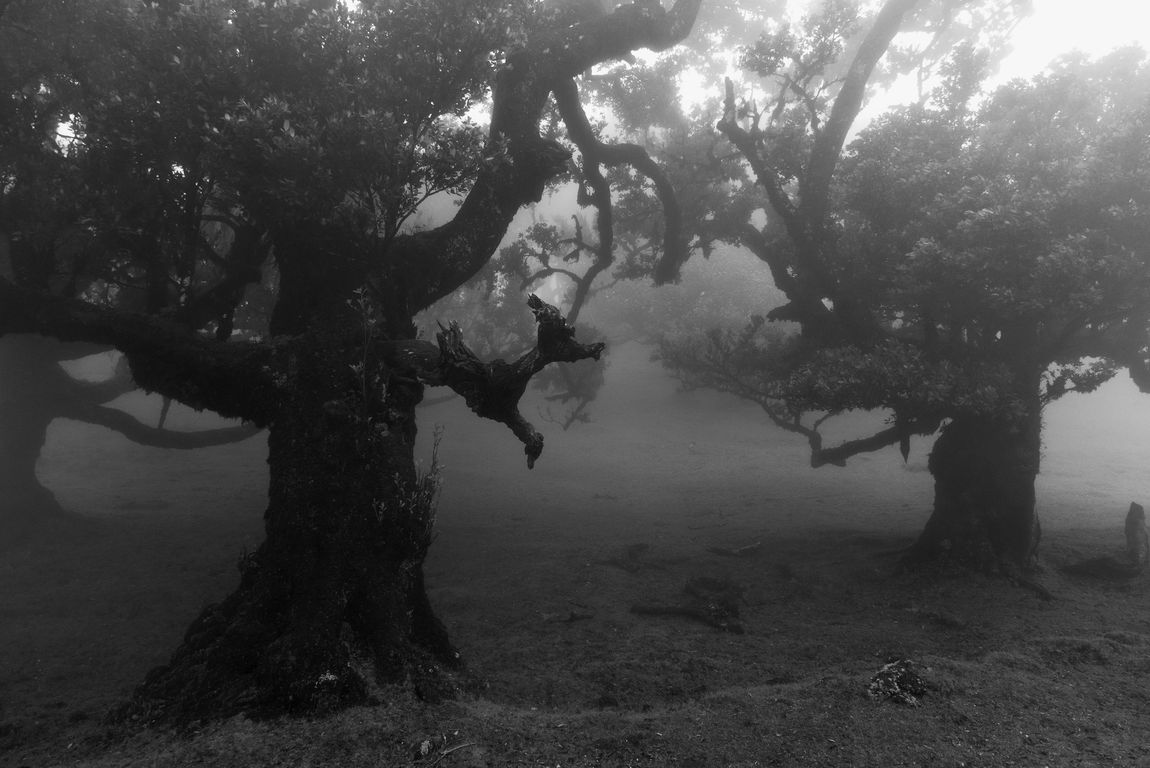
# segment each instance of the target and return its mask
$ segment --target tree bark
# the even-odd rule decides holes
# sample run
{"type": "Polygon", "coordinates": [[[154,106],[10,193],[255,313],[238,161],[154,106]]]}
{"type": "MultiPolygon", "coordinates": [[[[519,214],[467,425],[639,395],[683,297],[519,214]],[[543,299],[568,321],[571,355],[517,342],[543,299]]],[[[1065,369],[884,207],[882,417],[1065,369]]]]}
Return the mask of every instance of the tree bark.
{"type": "Polygon", "coordinates": [[[1012,571],[1029,571],[1034,565],[1041,531],[1035,503],[1035,480],[1039,469],[1041,413],[1036,407],[1017,423],[1008,425],[981,420],[956,419],[944,427],[930,455],[928,466],[935,482],[934,508],[924,530],[908,556],[910,562],[947,557],[983,569],[1007,568],[1012,571]]]}
{"type": "Polygon", "coordinates": [[[289,358],[291,386],[283,389],[279,411],[269,424],[269,502],[265,517],[266,540],[257,552],[240,560],[241,586],[223,603],[207,608],[191,627],[168,664],[151,672],[120,715],[136,722],[188,722],[243,712],[258,715],[323,712],[369,701],[381,694],[380,683],[408,683],[419,696],[432,699],[455,694],[459,658],[426,595],[422,565],[432,538],[438,477],[434,462],[428,475],[417,474],[413,454],[416,432],[415,410],[426,384],[450,386],[480,415],[507,424],[524,443],[529,463],[538,458],[543,439],[518,412],[518,401],[531,377],[549,363],[599,356],[604,345],[580,345],[557,310],[532,296],[530,303],[540,328],[536,347],[514,362],[482,362],[463,344],[457,325],[440,332],[438,346],[416,339],[365,345],[352,338],[314,333],[294,340],[289,358]]]}
{"type": "Polygon", "coordinates": [[[39,482],[36,473],[36,465],[46,438],[48,428],[54,416],[43,395],[54,368],[59,370],[44,341],[34,336],[9,336],[0,338],[0,546],[19,540],[39,521],[49,515],[58,515],[63,511],[52,493],[39,482]]]}
{"type": "Polygon", "coordinates": [[[281,416],[269,428],[270,492],[265,518],[267,538],[257,552],[240,560],[241,586],[221,604],[208,607],[192,625],[167,665],[152,671],[122,714],[134,720],[186,722],[244,712],[257,715],[327,711],[369,701],[380,682],[409,682],[422,697],[439,697],[454,689],[450,671],[459,661],[427,599],[422,569],[434,522],[435,477],[417,477],[413,456],[416,405],[423,393],[420,383],[395,376],[384,385],[384,398],[376,405],[358,400],[345,355],[319,342],[297,350],[294,384],[281,416]]]}

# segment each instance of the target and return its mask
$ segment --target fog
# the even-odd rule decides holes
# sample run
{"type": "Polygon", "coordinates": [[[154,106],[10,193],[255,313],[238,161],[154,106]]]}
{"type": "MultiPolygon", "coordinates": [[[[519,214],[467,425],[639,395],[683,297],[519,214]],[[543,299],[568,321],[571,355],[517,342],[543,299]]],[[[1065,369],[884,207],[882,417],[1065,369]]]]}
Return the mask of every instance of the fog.
{"type": "MultiPolygon", "coordinates": [[[[274,486],[265,432],[197,449],[153,446],[242,424],[134,388],[120,353],[13,334],[0,342],[0,766],[491,766],[1150,766],[1144,734],[1150,624],[1150,543],[1138,505],[1150,504],[1150,402],[1124,370],[1090,394],[1066,394],[1044,408],[1036,509],[1043,533],[1031,553],[1029,406],[1047,393],[1035,381],[1049,361],[1140,359],[1132,330],[1146,324],[1146,97],[1150,66],[1132,50],[1087,60],[1146,34],[1147,12],[1107,0],[1095,9],[1037,0],[1032,18],[1005,22],[1023,3],[887,3],[866,29],[846,2],[784,28],[782,3],[713,3],[711,21],[669,3],[546,0],[556,14],[518,17],[515,2],[453,27],[451,3],[110,3],[81,18],[126,28],[123,53],[60,14],[0,0],[0,41],[12,48],[10,159],[0,163],[0,290],[0,332],[33,329],[130,349],[139,382],[277,426],[274,486]],[[428,386],[417,412],[419,476],[410,477],[408,417],[421,381],[449,379],[511,424],[514,388],[464,354],[410,340],[409,312],[457,289],[413,319],[424,342],[456,320],[480,357],[593,353],[561,335],[570,321],[580,342],[607,344],[603,358],[538,371],[517,407],[546,440],[531,469],[532,433],[477,416],[460,395],[428,386]],[[886,447],[821,467],[807,437],[780,429],[752,399],[766,391],[806,408],[881,402],[900,412],[850,410],[818,424],[824,449],[887,430],[886,447]],[[684,384],[668,339],[702,349],[712,329],[747,398],[684,384]],[[716,21],[663,60],[639,47],[716,21]],[[46,54],[33,49],[23,14],[43,27],[46,54]],[[388,55],[408,22],[412,55],[388,55]],[[270,487],[276,525],[264,542],[270,487]],[[524,305],[533,290],[556,308],[524,305]]],[[[1090,386],[1082,370],[1056,384],[1090,386]]]]}
{"type": "MultiPolygon", "coordinates": [[[[773,427],[757,406],[730,395],[703,390],[686,391],[653,360],[653,348],[631,340],[611,347],[606,358],[606,384],[589,409],[593,421],[564,430],[541,417],[548,404],[539,392],[529,391],[521,410],[546,436],[545,452],[535,470],[527,471],[519,444],[504,426],[477,418],[459,398],[419,410],[421,434],[416,454],[430,460],[430,436],[437,425],[443,428],[442,456],[447,469],[442,504],[445,519],[490,513],[467,503],[476,484],[514,488],[543,505],[561,489],[584,485],[612,494],[637,481],[667,483],[668,505],[684,505],[683,498],[705,495],[710,487],[732,484],[770,498],[797,490],[838,498],[844,485],[857,494],[856,483],[875,482],[874,494],[881,496],[890,476],[915,494],[923,521],[929,507],[931,481],[925,465],[933,438],[915,438],[907,463],[892,448],[856,457],[845,467],[810,468],[807,441],[773,427]]],[[[266,490],[266,451],[263,434],[233,446],[187,451],[142,447],[106,429],[59,419],[53,423],[37,472],[65,508],[93,518],[239,502],[260,515],[266,490]]],[[[1053,526],[1113,526],[1129,502],[1145,498],[1145,468],[1150,458],[1150,403],[1123,372],[1091,395],[1069,394],[1045,408],[1039,499],[1042,518],[1053,526]]],[[[826,425],[827,444],[866,435],[883,425],[884,413],[856,413],[839,416],[826,425]]],[[[208,429],[228,425],[229,421],[175,404],[167,416],[167,427],[174,430],[208,429]]],[[[156,423],[163,406],[161,398],[134,391],[112,404],[146,422],[156,423]]],[[[99,378],[114,369],[115,356],[108,353],[68,366],[81,378],[99,378]]],[[[765,520],[780,512],[764,505],[765,520]]],[[[429,389],[431,399],[441,390],[429,389]]]]}
{"type": "MultiPolygon", "coordinates": [[[[1052,667],[1047,647],[1019,642],[1034,621],[1055,638],[1141,625],[1126,619],[1142,592],[1109,593],[1102,603],[1093,587],[1045,575],[1060,597],[1051,608],[1002,581],[895,579],[896,553],[913,541],[931,509],[930,439],[915,439],[906,464],[895,449],[857,456],[845,467],[810,468],[805,440],[771,427],[755,405],[711,391],[683,391],[651,357],[652,349],[632,340],[611,345],[603,390],[591,405],[592,420],[565,431],[538,418],[543,395],[529,391],[522,410],[546,432],[546,447],[534,470],[527,470],[520,443],[501,425],[476,418],[459,398],[420,410],[419,456],[429,462],[433,429],[441,425],[444,481],[434,541],[426,566],[429,596],[482,687],[482,718],[431,714],[482,745],[500,743],[479,724],[528,709],[541,719],[515,727],[546,757],[600,743],[603,754],[627,754],[635,734],[607,743],[623,712],[651,712],[663,730],[701,722],[720,744],[748,738],[725,730],[751,717],[760,723],[781,715],[772,698],[753,699],[762,679],[796,680],[789,695],[798,711],[818,713],[828,673],[846,690],[859,690],[887,648],[937,659],[956,655],[978,659],[960,673],[981,690],[1041,690],[1052,675],[1078,674],[1077,668],[1052,667]],[[636,612],[678,610],[684,582],[699,577],[740,590],[738,636],[680,618],[636,612]],[[1008,648],[1039,670],[1032,683],[1004,677],[992,649],[1008,648]],[[591,712],[580,733],[559,744],[546,734],[564,734],[574,712],[591,712]],[[735,691],[735,711],[720,708],[710,692],[735,691]],[[748,557],[718,557],[713,552],[750,548],[748,557]]],[[[55,733],[78,732],[97,743],[101,718],[176,646],[196,612],[236,588],[236,560],[260,546],[268,480],[264,435],[216,448],[182,451],[141,447],[108,430],[61,419],[53,423],[38,468],[39,478],[80,521],[1,553],[0,712],[6,723],[0,747],[28,748],[55,733]]],[[[1127,503],[1145,498],[1145,466],[1150,454],[1150,403],[1123,374],[1093,394],[1066,397],[1047,408],[1038,504],[1045,531],[1041,559],[1051,567],[1090,552],[1117,550],[1127,503]]],[[[369,765],[381,721],[403,730],[396,743],[407,744],[424,705],[403,705],[380,720],[374,709],[343,723],[338,747],[313,724],[278,725],[268,733],[270,752],[360,748],[368,763],[318,762],[369,765]]],[[[794,738],[869,743],[891,712],[853,703],[852,729],[812,719],[794,738]]],[[[171,429],[212,429],[224,421],[174,404],[166,420],[171,429]]],[[[134,392],[114,404],[153,424],[162,409],[161,399],[134,392]]],[[[845,439],[881,425],[881,414],[849,414],[827,434],[845,439]]],[[[1016,705],[1003,692],[987,698],[975,718],[996,722],[1016,705]]],[[[1107,688],[1137,680],[1125,658],[1110,650],[1107,688]]],[[[242,764],[233,735],[207,750],[219,764],[242,764]]],[[[129,765],[153,748],[134,744],[112,753],[110,764],[129,765]]],[[[113,367],[107,355],[79,365],[76,372],[97,376],[113,367]]],[[[1065,701],[1069,719],[1091,686],[1083,679],[1065,701]]]]}

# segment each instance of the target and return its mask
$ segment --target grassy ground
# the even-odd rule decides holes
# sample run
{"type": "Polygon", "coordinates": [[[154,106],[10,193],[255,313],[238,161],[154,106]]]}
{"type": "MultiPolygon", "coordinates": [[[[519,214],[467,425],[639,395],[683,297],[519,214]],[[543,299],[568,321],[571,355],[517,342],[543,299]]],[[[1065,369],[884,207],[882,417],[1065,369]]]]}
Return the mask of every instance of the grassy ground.
{"type": "Polygon", "coordinates": [[[1056,595],[1053,602],[1004,581],[957,572],[897,573],[897,552],[912,540],[931,503],[925,443],[916,443],[907,466],[894,452],[865,456],[844,469],[808,469],[802,444],[767,428],[754,409],[705,393],[677,393],[637,348],[616,352],[593,423],[564,432],[551,425],[543,458],[530,473],[511,434],[470,417],[457,401],[427,410],[425,422],[447,425],[442,452],[447,475],[437,540],[427,566],[432,599],[468,662],[472,693],[461,701],[426,706],[399,691],[385,704],[324,719],[253,722],[240,717],[190,733],[112,733],[100,720],[175,644],[198,609],[235,586],[239,555],[259,545],[266,476],[261,438],[192,455],[138,448],[99,430],[59,424],[45,455],[42,474],[64,504],[92,520],[0,553],[0,766],[884,766],[1150,766],[1150,578],[1114,586],[1070,578],[1058,567],[1086,556],[1121,551],[1125,506],[1145,493],[1148,406],[1119,385],[1092,399],[1060,404],[1049,413],[1041,503],[1045,526],[1042,583],[1056,595]],[[732,588],[744,633],[723,632],[683,616],[633,614],[633,605],[681,605],[689,580],[732,588]],[[925,688],[916,707],[867,695],[872,676],[894,658],[912,659],[925,688]],[[739,558],[715,553],[757,543],[761,545],[739,558]]]}

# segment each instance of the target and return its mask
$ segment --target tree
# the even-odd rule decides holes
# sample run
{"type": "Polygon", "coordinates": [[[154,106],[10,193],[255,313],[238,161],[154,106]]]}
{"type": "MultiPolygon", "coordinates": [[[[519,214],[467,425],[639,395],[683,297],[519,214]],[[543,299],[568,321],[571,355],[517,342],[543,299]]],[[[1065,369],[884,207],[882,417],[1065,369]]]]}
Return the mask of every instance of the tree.
{"type": "Polygon", "coordinates": [[[112,376],[102,381],[88,381],[71,376],[61,364],[90,356],[103,348],[85,344],[63,344],[35,335],[13,335],[0,339],[0,434],[5,435],[0,445],[0,542],[7,546],[23,539],[30,531],[46,523],[70,517],[60,506],[52,492],[40,483],[35,469],[51,423],[60,418],[106,427],[139,444],[171,449],[194,449],[238,441],[254,435],[260,430],[247,425],[190,431],[165,429],[162,421],[154,427],[107,403],[137,389],[125,365],[120,365],[112,376]]]}
{"type": "MultiPolygon", "coordinates": [[[[139,50],[144,42],[113,21],[114,4],[99,2],[76,8],[76,18],[60,3],[37,9],[26,3],[9,4],[0,19],[5,100],[0,146],[0,220],[5,237],[0,242],[0,274],[45,292],[72,297],[89,293],[89,300],[157,312],[178,303],[188,322],[200,311],[190,301],[190,265],[208,245],[200,228],[204,203],[185,169],[196,165],[188,148],[192,112],[171,108],[162,116],[143,97],[144,83],[118,83],[109,95],[111,74],[143,80],[146,73],[118,70],[108,50],[139,50]],[[87,131],[82,152],[75,133],[79,119],[109,124],[107,130],[87,131]],[[129,135],[123,128],[135,120],[137,130],[129,135]]],[[[94,384],[71,378],[58,363],[97,353],[103,348],[84,343],[64,345],[30,337],[0,339],[0,487],[0,539],[10,544],[41,523],[64,514],[51,492],[39,483],[34,470],[50,423],[60,417],[104,426],[142,444],[187,449],[240,440],[259,431],[249,426],[185,433],[149,426],[106,403],[136,388],[124,365],[107,381],[94,384]]],[[[233,238],[231,252],[212,255],[226,264],[251,238],[233,238]]],[[[230,333],[230,317],[218,332],[230,333]]]]}
{"type": "MultiPolygon", "coordinates": [[[[650,340],[655,321],[653,293],[637,285],[647,281],[662,287],[679,281],[681,267],[693,253],[710,254],[723,223],[748,213],[729,192],[730,178],[746,176],[742,168],[714,154],[719,142],[709,122],[685,111],[678,76],[685,70],[711,77],[723,67],[723,57],[712,55],[716,40],[729,45],[745,37],[748,27],[782,12],[786,2],[739,1],[708,3],[700,11],[691,39],[657,56],[627,57],[592,68],[555,93],[546,112],[546,135],[562,143],[573,155],[567,173],[554,177],[553,196],[532,212],[532,219],[453,304],[467,309],[463,326],[510,347],[523,343],[505,330],[516,326],[514,304],[506,299],[517,290],[527,294],[545,281],[561,290],[559,302],[573,325],[597,296],[610,296],[609,302],[594,301],[595,313],[604,317],[617,339],[619,329],[611,323],[628,313],[627,332],[650,340]],[[572,195],[579,213],[570,216],[572,195]]],[[[589,407],[604,382],[604,366],[581,365],[547,370],[532,382],[548,402],[541,411],[542,418],[565,429],[591,419],[589,407]]],[[[594,14],[601,11],[598,1],[553,3],[564,14],[594,14]]],[[[608,338],[606,332],[582,322],[582,331],[589,339],[608,338]]],[[[678,291],[671,314],[680,314],[690,291],[678,291]]]]}
{"type": "MultiPolygon", "coordinates": [[[[852,61],[825,118],[814,111],[797,130],[778,106],[769,121],[753,109],[743,117],[730,86],[721,131],[741,150],[771,204],[767,227],[746,227],[744,242],[763,258],[789,301],[767,317],[798,322],[800,334],[785,338],[759,318],[741,332],[714,332],[702,346],[668,346],[667,357],[689,380],[734,391],[760,403],[775,422],[809,438],[812,465],[841,464],[857,453],[898,445],[906,457],[911,435],[941,432],[928,461],[935,484],[934,511],[910,556],[911,561],[949,554],[977,564],[1029,568],[1040,537],[1033,484],[1039,468],[1042,406],[1069,391],[1089,391],[1126,365],[1142,387],[1146,381],[1148,258],[1144,244],[1147,177],[1147,70],[1140,53],[1125,51],[1093,65],[1079,59],[1063,60],[1048,77],[1003,87],[978,110],[970,106],[987,60],[974,46],[961,46],[942,64],[942,84],[927,102],[893,112],[862,132],[844,154],[842,147],[861,101],[867,73],[914,3],[893,0],[885,4],[852,61]],[[890,425],[875,435],[824,448],[819,427],[826,418],[851,409],[888,409],[890,425]]],[[[769,45],[749,59],[772,70],[769,45]]]]}
{"type": "MultiPolygon", "coordinates": [[[[453,310],[461,310],[461,324],[474,344],[496,350],[529,347],[522,310],[512,298],[518,292],[525,296],[545,283],[558,287],[567,322],[574,325],[595,296],[604,294],[623,281],[651,280],[660,286],[678,279],[678,270],[691,252],[709,252],[710,239],[695,219],[728,207],[714,201],[717,170],[727,170],[711,153],[716,143],[712,129],[691,122],[680,106],[678,75],[685,68],[698,69],[712,66],[709,48],[714,40],[745,33],[747,21],[767,19],[785,3],[719,2],[701,8],[692,38],[669,51],[639,60],[631,56],[590,69],[554,93],[546,108],[544,135],[559,142],[572,154],[566,172],[553,178],[548,197],[532,213],[532,218],[464,290],[447,301],[453,310]],[[687,221],[697,232],[689,243],[685,238],[687,221]],[[572,196],[579,213],[571,216],[572,196]]],[[[565,429],[591,420],[589,407],[603,385],[605,364],[551,368],[532,381],[548,403],[541,411],[542,418],[565,429]]],[[[544,6],[554,7],[561,20],[602,14],[601,3],[557,0],[544,6]]],[[[591,340],[606,339],[606,332],[582,322],[582,335],[591,340]]],[[[423,317],[423,328],[432,328],[434,318],[423,317]]]]}
{"type": "MultiPolygon", "coordinates": [[[[141,387],[268,428],[270,483],[265,543],[243,562],[239,589],[196,619],[168,664],[150,673],[127,712],[146,720],[200,718],[237,712],[314,712],[367,700],[381,681],[408,682],[424,697],[450,693],[459,659],[427,599],[421,566],[431,541],[437,475],[417,475],[414,462],[415,408],[426,386],[449,386],[481,416],[502,421],[524,442],[529,467],[542,452],[542,437],[518,411],[517,403],[531,377],[549,363],[598,357],[603,345],[583,345],[554,307],[532,300],[539,333],[534,347],[514,362],[482,363],[465,345],[458,327],[443,328],[435,344],[414,338],[412,315],[455,290],[487,264],[519,208],[539,198],[550,179],[566,168],[567,151],[538,131],[549,95],[600,61],[627,56],[634,48],[669,48],[688,34],[700,2],[680,0],[669,10],[643,2],[571,26],[557,25],[528,2],[489,0],[363,2],[355,10],[330,2],[209,2],[192,5],[125,1],[111,4],[126,27],[141,30],[139,47],[113,63],[132,93],[108,90],[75,118],[78,155],[111,133],[126,139],[131,159],[138,122],[96,121],[102,109],[133,101],[163,118],[169,101],[180,111],[191,97],[188,154],[143,166],[185,180],[233,243],[250,227],[269,248],[277,287],[266,339],[238,338],[216,332],[238,306],[234,287],[251,281],[201,249],[183,267],[189,297],[169,312],[133,313],[7,281],[0,282],[0,330],[112,345],[123,353],[141,387]],[[451,218],[419,230],[409,222],[425,200],[444,191],[462,196],[451,218]],[[473,107],[489,97],[490,119],[485,130],[468,118],[473,107]]],[[[141,248],[143,263],[166,275],[178,274],[179,264],[154,265],[151,248],[141,248]]]]}

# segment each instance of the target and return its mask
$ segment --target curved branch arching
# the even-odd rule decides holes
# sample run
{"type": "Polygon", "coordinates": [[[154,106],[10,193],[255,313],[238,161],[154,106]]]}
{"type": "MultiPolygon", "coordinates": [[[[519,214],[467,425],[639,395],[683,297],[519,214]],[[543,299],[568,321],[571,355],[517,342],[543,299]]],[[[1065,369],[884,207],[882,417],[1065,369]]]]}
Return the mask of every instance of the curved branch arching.
{"type": "Polygon", "coordinates": [[[190,431],[176,431],[150,426],[122,410],[105,406],[73,402],[61,404],[58,415],[62,418],[70,419],[107,428],[140,445],[171,449],[189,450],[238,442],[258,434],[262,429],[250,424],[213,429],[190,431]]]}
{"type": "MultiPolygon", "coordinates": [[[[152,427],[123,411],[105,405],[121,396],[140,389],[130,375],[127,358],[121,358],[112,376],[99,381],[87,381],[75,378],[59,367],[50,371],[43,393],[46,405],[56,418],[65,418],[108,428],[141,445],[175,449],[192,449],[228,444],[248,438],[262,430],[258,426],[248,425],[206,430],[190,431],[164,429],[162,424],[152,427]]],[[[95,348],[94,352],[106,351],[106,348],[95,348]]],[[[165,405],[171,404],[170,398],[165,397],[165,405]]],[[[77,359],[69,353],[65,359],[77,359]]]]}
{"type": "Polygon", "coordinates": [[[847,459],[862,453],[873,452],[897,444],[901,445],[904,461],[908,454],[908,441],[911,435],[928,435],[934,433],[940,426],[942,418],[932,417],[926,419],[897,423],[893,426],[867,437],[846,441],[832,448],[826,449],[821,448],[821,437],[816,446],[815,440],[811,440],[811,467],[817,467],[827,464],[844,467],[847,459]]]}
{"type": "Polygon", "coordinates": [[[157,317],[105,309],[81,301],[36,293],[0,278],[0,333],[40,333],[68,342],[76,341],[114,346],[127,357],[135,383],[147,391],[159,391],[195,408],[212,410],[227,418],[241,418],[264,427],[276,416],[280,400],[280,384],[274,374],[276,357],[291,355],[290,343],[213,342],[180,325],[157,317]]]}
{"type": "Polygon", "coordinates": [[[408,294],[402,298],[399,314],[413,314],[447,295],[475,275],[489,259],[519,208],[541,199],[546,183],[566,169],[569,153],[557,143],[539,135],[539,118],[551,93],[599,62],[623,58],[636,49],[666,50],[681,41],[690,32],[702,0],[679,0],[667,11],[660,4],[643,2],[620,6],[614,12],[565,28],[552,30],[510,55],[495,84],[488,154],[501,159],[484,167],[452,220],[432,230],[396,237],[378,280],[378,291],[385,294],[388,281],[407,285],[408,294]]]}
{"type": "Polygon", "coordinates": [[[594,192],[592,202],[599,211],[600,253],[597,263],[603,263],[602,269],[608,267],[614,255],[610,251],[612,239],[611,229],[613,219],[609,185],[599,172],[598,165],[630,165],[653,182],[664,213],[664,254],[657,264],[654,277],[657,285],[673,281],[689,254],[683,225],[681,208],[673,186],[668,177],[642,146],[630,143],[606,144],[597,138],[579,99],[577,85],[572,78],[557,85],[554,91],[556,103],[568,129],[569,135],[584,157],[584,173],[594,192]]]}
{"type": "Polygon", "coordinates": [[[739,124],[732,81],[725,82],[724,115],[716,127],[745,157],[794,246],[790,264],[780,271],[778,263],[771,264],[773,273],[794,271],[795,278],[780,286],[791,303],[772,312],[771,318],[800,321],[806,331],[825,338],[844,338],[865,347],[883,335],[869,310],[841,284],[828,267],[828,257],[835,246],[828,221],[832,180],[847,136],[862,107],[866,86],[874,69],[900,29],[903,19],[921,0],[886,0],[853,58],[825,121],[813,133],[813,142],[799,177],[796,198],[783,188],[783,182],[764,153],[757,129],[746,130],[739,124]],[[833,310],[824,306],[824,298],[831,300],[833,310]]]}
{"type": "Polygon", "coordinates": [[[383,343],[381,351],[396,375],[412,377],[427,385],[449,387],[464,398],[468,405],[477,415],[505,424],[525,446],[528,467],[532,468],[543,450],[543,436],[519,412],[519,403],[531,378],[549,364],[557,362],[575,362],[588,358],[598,360],[606,345],[602,343],[582,344],[574,339],[574,329],[556,308],[533,295],[527,300],[538,325],[536,346],[514,361],[496,360],[484,363],[464,342],[460,326],[454,322],[437,333],[438,346],[422,340],[383,343]]]}

